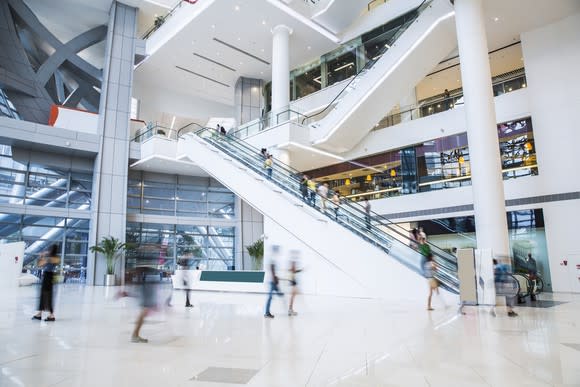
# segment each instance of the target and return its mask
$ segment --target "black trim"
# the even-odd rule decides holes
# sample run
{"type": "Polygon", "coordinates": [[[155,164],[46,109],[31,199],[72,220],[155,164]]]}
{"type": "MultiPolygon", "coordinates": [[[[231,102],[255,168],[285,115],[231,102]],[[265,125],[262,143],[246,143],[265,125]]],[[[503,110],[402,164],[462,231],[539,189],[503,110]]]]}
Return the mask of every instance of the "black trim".
{"type": "Polygon", "coordinates": [[[232,49],[244,54],[267,65],[270,65],[270,63],[262,59],[243,50],[223,41],[214,37],[213,40],[232,49]]]}
{"type": "Polygon", "coordinates": [[[193,53],[193,55],[210,62],[214,64],[218,65],[231,71],[236,72],[237,70],[233,68],[216,61],[213,60],[202,55],[195,53],[193,53]]]}
{"type": "Polygon", "coordinates": [[[230,85],[226,84],[209,77],[203,75],[184,68],[176,65],[176,68],[189,73],[200,77],[216,83],[222,85],[226,87],[230,87],[230,85]]]}

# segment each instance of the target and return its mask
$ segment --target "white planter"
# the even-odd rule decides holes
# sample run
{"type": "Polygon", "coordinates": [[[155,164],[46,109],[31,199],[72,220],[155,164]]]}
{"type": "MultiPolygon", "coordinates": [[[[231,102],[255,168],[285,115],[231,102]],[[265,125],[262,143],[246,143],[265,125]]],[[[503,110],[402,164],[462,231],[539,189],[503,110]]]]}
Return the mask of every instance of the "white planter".
{"type": "Polygon", "coordinates": [[[115,284],[115,275],[113,274],[105,274],[104,281],[104,285],[107,286],[114,286],[115,284]]]}

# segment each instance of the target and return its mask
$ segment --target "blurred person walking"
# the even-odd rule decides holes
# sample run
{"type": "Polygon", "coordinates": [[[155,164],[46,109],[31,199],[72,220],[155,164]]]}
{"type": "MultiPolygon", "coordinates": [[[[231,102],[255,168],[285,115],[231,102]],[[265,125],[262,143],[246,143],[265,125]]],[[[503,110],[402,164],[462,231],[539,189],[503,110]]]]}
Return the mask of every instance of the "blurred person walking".
{"type": "Polygon", "coordinates": [[[290,253],[290,270],[289,268],[290,276],[289,280],[291,288],[291,291],[289,303],[288,316],[295,316],[298,314],[294,310],[293,305],[294,307],[294,301],[297,294],[299,290],[298,289],[297,274],[303,270],[297,268],[297,265],[299,256],[299,252],[296,250],[292,250],[290,253]]]}
{"type": "MultiPolygon", "coordinates": [[[[137,271],[137,285],[139,289],[139,293],[141,308],[140,312],[135,323],[135,327],[132,333],[131,342],[136,343],[148,343],[148,340],[140,336],[140,331],[145,319],[151,312],[157,308],[157,289],[156,285],[157,279],[153,280],[149,277],[155,277],[155,275],[147,275],[147,268],[139,268],[137,271]]],[[[127,293],[123,293],[123,296],[127,296],[127,293]]]]}
{"type": "Polygon", "coordinates": [[[427,310],[430,311],[434,310],[432,307],[432,297],[433,293],[439,294],[439,290],[438,288],[439,284],[435,276],[436,267],[433,260],[433,256],[430,252],[425,258],[423,265],[423,271],[425,278],[427,278],[429,289],[429,293],[427,303],[427,310]]]}
{"type": "Polygon", "coordinates": [[[39,260],[38,266],[42,268],[42,278],[38,310],[36,314],[31,318],[35,320],[42,320],[42,312],[48,310],[49,314],[45,319],[45,321],[55,321],[53,305],[54,301],[53,288],[54,277],[60,258],[58,255],[58,246],[54,243],[48,251],[48,256],[45,258],[43,254],[39,260]]]}
{"type": "Polygon", "coordinates": [[[279,289],[279,279],[276,273],[276,265],[278,256],[281,248],[277,245],[273,245],[271,254],[269,267],[270,271],[270,288],[265,308],[264,318],[274,318],[274,315],[271,314],[270,310],[272,298],[274,293],[282,297],[283,293],[279,289]]]}
{"type": "MultiPolygon", "coordinates": [[[[510,317],[516,317],[519,315],[514,311],[513,307],[517,298],[518,288],[517,280],[511,275],[510,265],[500,263],[497,259],[493,259],[494,271],[494,281],[496,293],[496,296],[506,297],[506,306],[508,313],[506,314],[510,317]]],[[[495,318],[496,314],[495,307],[492,307],[491,313],[495,318]]]]}

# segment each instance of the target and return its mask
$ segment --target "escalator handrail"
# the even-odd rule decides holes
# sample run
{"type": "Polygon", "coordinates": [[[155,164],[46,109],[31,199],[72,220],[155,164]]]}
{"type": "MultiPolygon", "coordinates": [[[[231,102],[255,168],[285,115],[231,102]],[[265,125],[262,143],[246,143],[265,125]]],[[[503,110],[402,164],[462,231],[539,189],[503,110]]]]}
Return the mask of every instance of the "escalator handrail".
{"type": "MultiPolygon", "coordinates": [[[[408,244],[417,243],[408,236],[410,230],[407,230],[401,226],[391,221],[387,218],[371,210],[371,218],[376,221],[382,226],[386,227],[400,236],[408,242],[408,244]]],[[[289,166],[278,159],[274,158],[275,160],[274,166],[286,171],[288,175],[295,178],[294,182],[299,185],[300,181],[298,176],[303,175],[303,173],[289,166]]],[[[356,212],[363,215],[359,218],[364,219],[366,215],[366,210],[360,203],[342,199],[341,207],[342,206],[346,205],[351,208],[356,212]]],[[[228,136],[228,141],[237,143],[256,155],[260,155],[259,150],[246,142],[237,138],[228,136]]],[[[428,242],[431,250],[436,252],[445,259],[454,263],[454,258],[448,259],[452,256],[432,243],[428,242]]],[[[192,125],[199,127],[200,129],[196,134],[206,131],[213,133],[215,129],[203,126],[196,123],[191,123],[178,130],[178,138],[180,138],[184,129],[192,125]]],[[[335,192],[329,189],[329,197],[335,192]]],[[[255,159],[260,161],[260,156],[255,159]]]]}
{"type": "MultiPolygon", "coordinates": [[[[379,222],[379,224],[388,228],[400,236],[409,243],[405,244],[404,242],[390,235],[375,225],[371,224],[372,238],[365,234],[364,231],[356,230],[357,234],[365,239],[369,239],[376,244],[382,245],[383,249],[389,250],[393,242],[400,243],[410,248],[409,244],[414,242],[408,236],[408,231],[400,226],[396,225],[397,226],[405,231],[405,233],[392,229],[391,225],[395,225],[380,215],[371,212],[375,218],[386,220],[392,224],[390,225],[379,222]]],[[[254,163],[250,166],[259,174],[259,163],[261,156],[257,149],[244,141],[228,136],[226,141],[230,146],[237,145],[239,150],[250,156],[252,161],[258,161],[258,164],[254,163]]],[[[340,208],[345,212],[345,207],[349,209],[350,215],[353,216],[352,212],[354,211],[354,220],[359,224],[361,228],[367,227],[365,218],[366,212],[359,203],[353,202],[347,200],[342,203],[340,208]]],[[[286,172],[287,180],[299,187],[299,182],[298,177],[301,173],[277,159],[273,166],[286,172]]],[[[223,138],[214,129],[202,126],[196,123],[192,123],[182,127],[178,131],[180,139],[183,134],[183,130],[192,125],[201,128],[193,133],[198,136],[205,132],[215,134],[215,138],[223,138]]],[[[433,251],[438,258],[442,259],[454,268],[456,267],[456,262],[448,257],[442,250],[435,246],[435,251],[433,251]]],[[[228,153],[227,148],[220,146],[221,142],[210,139],[208,142],[217,147],[225,153],[228,153]]],[[[276,181],[274,183],[288,191],[290,188],[276,181]]],[[[297,188],[291,192],[294,196],[299,197],[297,188]]],[[[409,265],[398,257],[394,257],[400,262],[409,265]]],[[[455,276],[452,277],[453,282],[457,282],[455,276]]],[[[441,268],[440,264],[436,261],[438,268],[441,268]]],[[[333,194],[330,190],[328,194],[333,194]]]]}
{"type": "MultiPolygon", "coordinates": [[[[356,73],[342,89],[324,109],[310,115],[305,116],[302,120],[302,126],[309,119],[319,115],[329,109],[334,103],[344,92],[350,85],[350,84],[367,70],[372,67],[385,52],[388,51],[394,42],[390,39],[388,46],[383,46],[376,60],[371,59],[365,64],[361,70],[356,73]]],[[[423,7],[425,3],[432,1],[430,0],[423,0],[420,5],[415,8],[416,13],[412,19],[408,21],[403,22],[397,29],[395,33],[392,38],[397,39],[400,37],[399,33],[403,27],[407,27],[419,17],[421,8],[423,7]]]]}

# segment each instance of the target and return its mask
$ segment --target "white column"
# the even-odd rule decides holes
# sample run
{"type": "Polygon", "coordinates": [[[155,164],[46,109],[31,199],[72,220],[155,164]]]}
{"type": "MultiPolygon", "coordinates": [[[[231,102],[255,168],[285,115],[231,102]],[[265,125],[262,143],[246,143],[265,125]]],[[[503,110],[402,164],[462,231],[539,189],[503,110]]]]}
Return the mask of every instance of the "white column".
{"type": "Polygon", "coordinates": [[[465,102],[465,110],[469,148],[469,158],[471,166],[475,222],[478,248],[491,248],[494,255],[509,255],[509,241],[507,225],[504,193],[495,110],[493,96],[485,26],[485,18],[482,6],[482,0],[456,0],[455,4],[457,33],[465,102]]]}
{"type": "Polygon", "coordinates": [[[273,39],[272,62],[272,112],[277,113],[286,109],[290,102],[289,81],[289,39],[292,29],[284,25],[278,25],[272,29],[273,39]]]}

